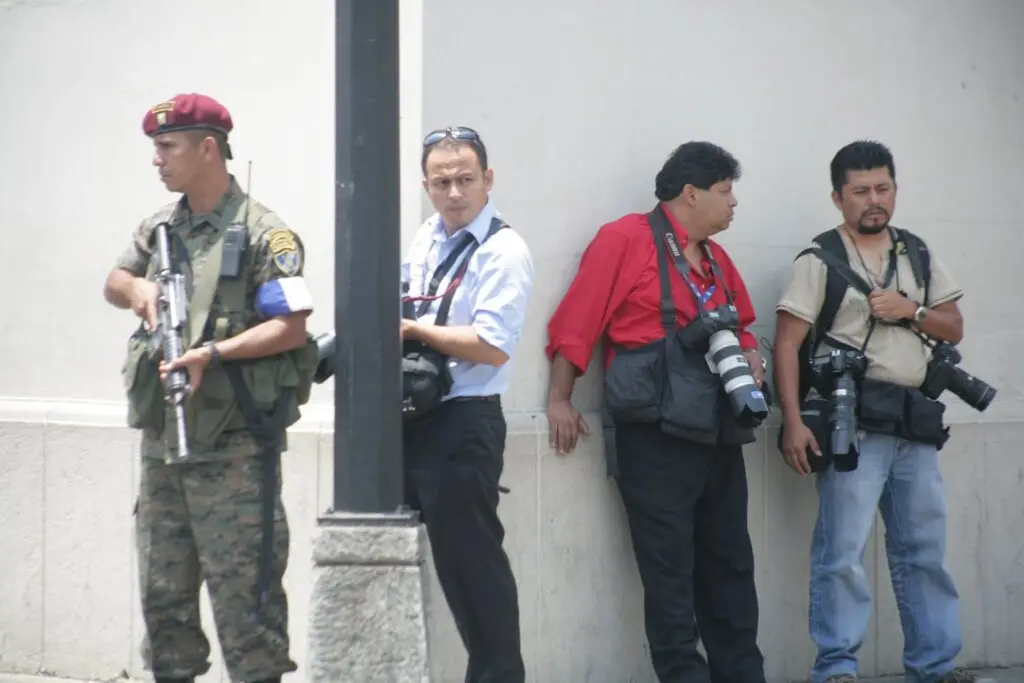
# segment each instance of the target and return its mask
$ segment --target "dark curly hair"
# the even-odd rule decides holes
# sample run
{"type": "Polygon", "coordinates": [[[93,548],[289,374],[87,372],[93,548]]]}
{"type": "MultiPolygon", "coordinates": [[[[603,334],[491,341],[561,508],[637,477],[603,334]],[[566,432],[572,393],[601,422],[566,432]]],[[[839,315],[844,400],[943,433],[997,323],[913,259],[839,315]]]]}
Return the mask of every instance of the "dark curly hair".
{"type": "Polygon", "coordinates": [[[860,140],[849,144],[840,149],[832,159],[830,167],[832,187],[836,192],[841,194],[841,189],[847,182],[847,175],[849,171],[865,171],[887,166],[894,183],[896,178],[895,168],[892,153],[885,145],[879,142],[870,140],[860,140]]]}
{"type": "Polygon", "coordinates": [[[687,184],[706,191],[714,184],[727,180],[738,180],[742,174],[739,162],[729,152],[710,142],[691,141],[681,145],[673,151],[656,177],[655,195],[659,201],[669,201],[679,196],[687,184]]]}

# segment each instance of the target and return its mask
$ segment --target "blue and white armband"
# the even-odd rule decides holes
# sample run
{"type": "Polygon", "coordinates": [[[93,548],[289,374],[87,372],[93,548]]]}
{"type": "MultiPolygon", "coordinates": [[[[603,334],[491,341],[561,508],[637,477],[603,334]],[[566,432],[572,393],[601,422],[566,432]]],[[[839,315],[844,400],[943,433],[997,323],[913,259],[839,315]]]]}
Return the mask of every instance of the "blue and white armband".
{"type": "Polygon", "coordinates": [[[298,276],[274,279],[263,284],[256,290],[255,305],[256,312],[265,319],[313,310],[312,296],[303,277],[298,276]]]}

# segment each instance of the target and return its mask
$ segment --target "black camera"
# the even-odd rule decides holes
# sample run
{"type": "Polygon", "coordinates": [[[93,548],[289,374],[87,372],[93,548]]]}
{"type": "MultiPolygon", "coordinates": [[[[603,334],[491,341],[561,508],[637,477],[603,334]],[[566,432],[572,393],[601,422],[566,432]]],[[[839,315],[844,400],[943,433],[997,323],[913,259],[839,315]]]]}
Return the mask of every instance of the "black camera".
{"type": "Polygon", "coordinates": [[[951,343],[943,341],[932,345],[932,356],[928,364],[925,379],[919,389],[925,396],[936,401],[940,394],[947,389],[978,411],[984,411],[995,397],[997,390],[978,378],[957,367],[963,357],[951,343]]]}
{"type": "Polygon", "coordinates": [[[738,314],[734,306],[724,305],[709,311],[705,311],[679,332],[679,340],[684,346],[695,349],[707,348],[706,357],[710,369],[720,376],[725,392],[729,399],[734,414],[742,424],[754,424],[766,418],[769,412],[767,399],[756,384],[749,364],[741,348],[735,331],[739,328],[738,314]]]}
{"type": "Polygon", "coordinates": [[[816,386],[821,387],[823,394],[830,395],[829,436],[829,449],[836,471],[852,471],[856,469],[858,454],[857,419],[857,382],[865,374],[868,359],[860,352],[848,350],[833,350],[827,354],[815,358],[812,368],[816,386]]]}
{"type": "Polygon", "coordinates": [[[334,375],[336,370],[335,365],[335,360],[337,340],[335,331],[321,333],[314,339],[317,347],[318,356],[313,378],[315,383],[320,384],[324,383],[334,375]]]}

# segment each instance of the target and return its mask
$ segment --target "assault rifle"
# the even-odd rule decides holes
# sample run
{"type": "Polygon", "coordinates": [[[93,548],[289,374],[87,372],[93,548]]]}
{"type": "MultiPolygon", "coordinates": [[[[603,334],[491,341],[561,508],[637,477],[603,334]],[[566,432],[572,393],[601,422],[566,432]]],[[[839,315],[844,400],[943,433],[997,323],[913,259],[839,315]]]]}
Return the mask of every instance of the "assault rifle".
{"type": "MultiPolygon", "coordinates": [[[[161,345],[163,361],[169,364],[178,359],[183,353],[182,333],[187,324],[187,299],[184,276],[173,270],[168,232],[169,224],[161,221],[155,228],[158,263],[156,274],[156,282],[160,288],[157,304],[158,325],[156,332],[156,340],[161,345]]],[[[177,459],[185,459],[189,454],[187,439],[184,406],[190,390],[187,369],[180,368],[170,372],[165,383],[165,400],[174,408],[178,440],[177,459]]]]}

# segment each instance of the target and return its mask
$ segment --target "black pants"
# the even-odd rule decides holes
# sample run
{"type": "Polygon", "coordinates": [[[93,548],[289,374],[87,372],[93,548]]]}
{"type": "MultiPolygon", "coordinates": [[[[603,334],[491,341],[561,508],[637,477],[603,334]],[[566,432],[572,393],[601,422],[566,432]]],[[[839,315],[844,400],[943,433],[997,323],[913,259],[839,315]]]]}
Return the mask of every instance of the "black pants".
{"type": "Polygon", "coordinates": [[[633,545],[645,595],[645,619],[652,664],[661,683],[764,683],[763,658],[757,645],[758,605],[754,580],[753,554],[747,526],[747,483],[741,447],[709,447],[667,436],[654,425],[617,425],[616,441],[620,473],[617,480],[628,518],[633,545]],[[708,655],[707,663],[696,649],[700,638],[708,655]]]}
{"type": "Polygon", "coordinates": [[[525,683],[525,672],[521,655],[517,585],[502,545],[505,532],[497,514],[499,477],[503,471],[506,424],[499,401],[465,400],[446,403],[424,421],[404,428],[404,454],[408,505],[420,511],[429,536],[438,578],[468,654],[467,683],[525,683]]]}

